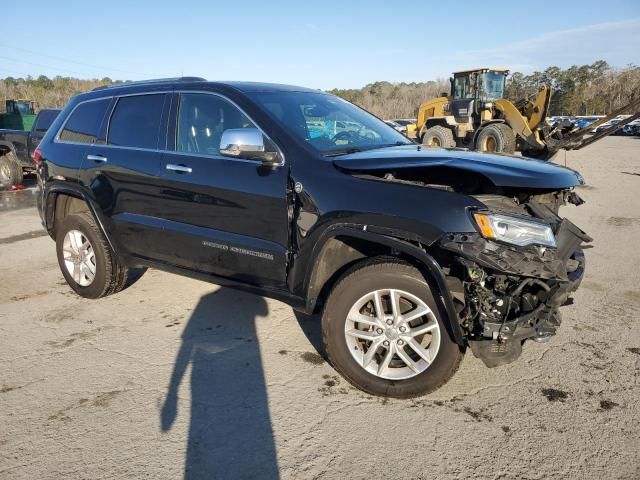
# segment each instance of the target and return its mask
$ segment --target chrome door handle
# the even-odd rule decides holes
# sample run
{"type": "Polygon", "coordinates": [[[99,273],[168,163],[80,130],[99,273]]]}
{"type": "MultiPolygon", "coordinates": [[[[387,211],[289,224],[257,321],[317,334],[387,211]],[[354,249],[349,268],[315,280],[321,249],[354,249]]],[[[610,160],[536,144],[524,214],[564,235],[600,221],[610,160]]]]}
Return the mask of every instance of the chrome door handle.
{"type": "Polygon", "coordinates": [[[173,171],[179,173],[192,173],[192,168],[184,165],[172,164],[167,164],[166,166],[166,170],[173,171]]]}
{"type": "Polygon", "coordinates": [[[87,155],[87,160],[91,160],[95,162],[102,163],[106,163],[107,161],[107,157],[100,155],[87,155]]]}

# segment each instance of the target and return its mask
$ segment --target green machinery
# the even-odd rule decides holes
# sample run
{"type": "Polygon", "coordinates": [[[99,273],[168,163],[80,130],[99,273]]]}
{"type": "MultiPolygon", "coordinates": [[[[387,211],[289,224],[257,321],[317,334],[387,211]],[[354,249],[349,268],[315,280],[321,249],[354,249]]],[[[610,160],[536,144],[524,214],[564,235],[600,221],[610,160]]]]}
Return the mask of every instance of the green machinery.
{"type": "Polygon", "coordinates": [[[35,119],[35,102],[23,99],[16,99],[14,100],[6,100],[5,105],[5,112],[0,114],[0,129],[8,129],[30,131],[35,119]]]}

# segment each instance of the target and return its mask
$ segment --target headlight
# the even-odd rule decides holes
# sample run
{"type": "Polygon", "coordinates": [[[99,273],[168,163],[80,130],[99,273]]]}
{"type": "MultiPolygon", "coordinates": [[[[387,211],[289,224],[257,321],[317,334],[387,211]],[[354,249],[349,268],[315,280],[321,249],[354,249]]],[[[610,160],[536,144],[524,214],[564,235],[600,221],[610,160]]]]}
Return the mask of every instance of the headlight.
{"type": "Polygon", "coordinates": [[[488,214],[474,213],[475,220],[483,237],[497,240],[520,246],[525,246],[535,244],[556,247],[556,242],[552,229],[548,224],[534,221],[530,221],[505,215],[495,214],[488,214]]]}

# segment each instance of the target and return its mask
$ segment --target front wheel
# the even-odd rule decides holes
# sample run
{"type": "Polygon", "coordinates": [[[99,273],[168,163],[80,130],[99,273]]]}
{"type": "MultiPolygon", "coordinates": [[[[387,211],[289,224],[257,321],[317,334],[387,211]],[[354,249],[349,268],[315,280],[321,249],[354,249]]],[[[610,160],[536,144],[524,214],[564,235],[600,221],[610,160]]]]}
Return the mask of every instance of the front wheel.
{"type": "Polygon", "coordinates": [[[384,260],[363,263],[350,271],[339,281],[332,291],[325,306],[322,318],[322,329],[327,355],[332,365],[351,383],[358,388],[371,394],[401,398],[413,397],[434,391],[448,381],[456,371],[465,353],[450,337],[441,317],[429,285],[419,271],[408,264],[384,260]]]}

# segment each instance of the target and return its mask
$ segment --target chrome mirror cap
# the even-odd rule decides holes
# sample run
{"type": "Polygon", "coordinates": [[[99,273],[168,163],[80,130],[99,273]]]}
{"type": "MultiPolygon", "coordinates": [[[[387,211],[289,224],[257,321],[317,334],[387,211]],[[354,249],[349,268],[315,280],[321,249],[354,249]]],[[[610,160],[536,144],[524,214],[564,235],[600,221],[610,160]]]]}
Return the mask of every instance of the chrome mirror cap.
{"type": "Polygon", "coordinates": [[[280,154],[276,151],[270,151],[265,146],[265,140],[264,136],[260,130],[256,128],[244,128],[240,129],[228,129],[223,132],[221,137],[219,150],[221,155],[238,158],[243,158],[262,161],[263,163],[272,165],[280,163],[280,154]]]}

